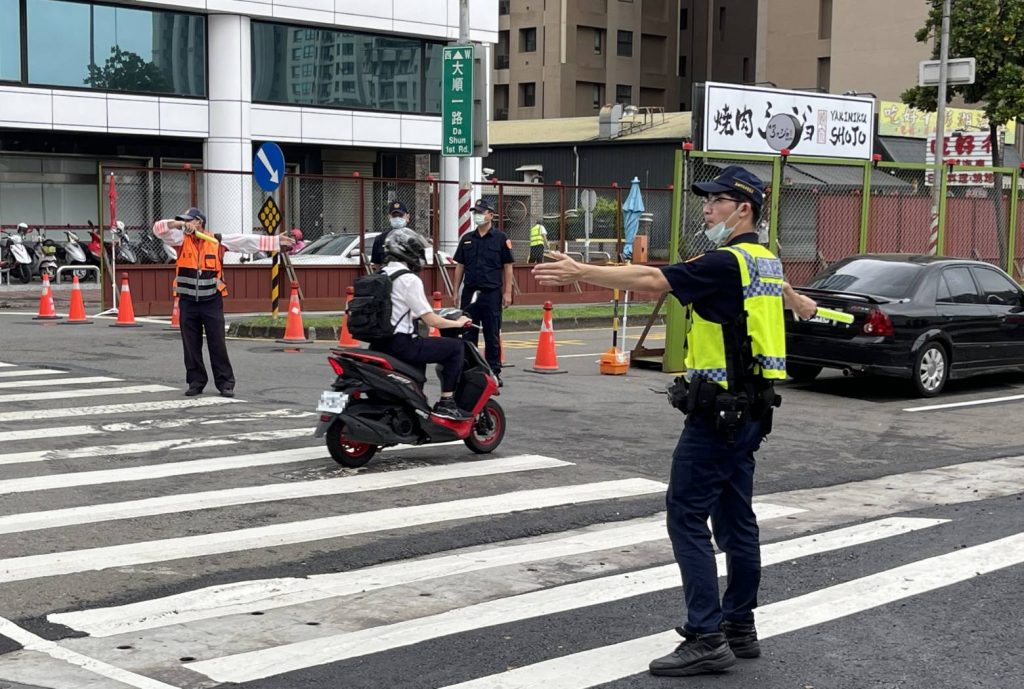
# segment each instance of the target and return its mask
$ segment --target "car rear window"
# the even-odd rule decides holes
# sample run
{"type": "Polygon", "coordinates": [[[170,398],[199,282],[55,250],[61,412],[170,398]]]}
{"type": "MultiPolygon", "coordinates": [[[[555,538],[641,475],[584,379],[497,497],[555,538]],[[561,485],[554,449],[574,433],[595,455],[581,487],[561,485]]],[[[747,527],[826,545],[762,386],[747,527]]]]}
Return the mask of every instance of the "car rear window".
{"type": "Polygon", "coordinates": [[[810,288],[835,291],[844,291],[890,298],[903,298],[908,296],[911,285],[923,269],[921,265],[873,259],[858,259],[837,264],[812,279],[806,286],[810,288]]]}

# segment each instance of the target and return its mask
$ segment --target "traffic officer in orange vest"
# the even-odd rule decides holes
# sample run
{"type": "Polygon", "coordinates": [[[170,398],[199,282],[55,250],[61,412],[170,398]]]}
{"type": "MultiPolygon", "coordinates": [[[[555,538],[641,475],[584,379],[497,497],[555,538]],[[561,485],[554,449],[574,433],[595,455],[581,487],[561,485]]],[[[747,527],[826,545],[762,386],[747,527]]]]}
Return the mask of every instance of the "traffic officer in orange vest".
{"type": "Polygon", "coordinates": [[[215,242],[197,236],[196,232],[205,233],[207,216],[199,209],[194,207],[173,219],[158,220],[153,227],[153,233],[166,244],[176,248],[178,253],[175,292],[179,298],[180,324],[188,388],[184,395],[195,396],[202,392],[209,380],[202,354],[203,334],[205,330],[215,384],[222,397],[234,397],[235,380],[227,351],[223,299],[228,294],[223,278],[222,262],[224,249],[246,254],[261,251],[278,251],[294,244],[294,239],[286,235],[214,234],[215,242]]]}

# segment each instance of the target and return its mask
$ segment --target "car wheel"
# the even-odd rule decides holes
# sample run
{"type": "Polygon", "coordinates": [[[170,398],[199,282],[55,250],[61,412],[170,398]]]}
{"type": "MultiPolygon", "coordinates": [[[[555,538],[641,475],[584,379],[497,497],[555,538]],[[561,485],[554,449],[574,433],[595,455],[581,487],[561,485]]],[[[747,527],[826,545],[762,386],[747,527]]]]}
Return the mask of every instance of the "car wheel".
{"type": "Polygon", "coordinates": [[[912,382],[918,395],[922,397],[932,397],[938,395],[942,390],[948,379],[949,371],[949,364],[947,351],[942,345],[936,342],[931,342],[923,346],[916,355],[914,362],[912,382]]]}
{"type": "Polygon", "coordinates": [[[795,381],[803,383],[813,381],[821,372],[823,367],[814,365],[794,363],[787,363],[786,368],[787,375],[795,381]]]}

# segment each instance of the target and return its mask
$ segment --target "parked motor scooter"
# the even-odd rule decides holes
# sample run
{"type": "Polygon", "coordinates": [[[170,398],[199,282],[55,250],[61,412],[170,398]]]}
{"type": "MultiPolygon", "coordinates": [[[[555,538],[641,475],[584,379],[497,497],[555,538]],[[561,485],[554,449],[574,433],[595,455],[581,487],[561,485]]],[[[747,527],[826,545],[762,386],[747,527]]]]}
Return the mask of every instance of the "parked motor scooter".
{"type": "MultiPolygon", "coordinates": [[[[76,233],[70,230],[65,230],[65,233],[67,241],[62,244],[62,250],[59,254],[60,261],[65,265],[73,266],[78,265],[88,265],[89,261],[84,247],[81,243],[76,233]]],[[[91,271],[79,269],[72,269],[72,274],[83,281],[91,271]]]]}
{"type": "MultiPolygon", "coordinates": [[[[123,221],[116,221],[115,227],[110,230],[114,246],[116,246],[116,260],[118,264],[135,264],[139,262],[138,255],[130,241],[123,221]]],[[[107,249],[110,250],[109,244],[107,249]]]]}
{"type": "MultiPolygon", "coordinates": [[[[58,263],[57,257],[58,246],[55,241],[46,237],[45,229],[37,228],[34,241],[29,245],[26,241],[26,246],[30,247],[30,254],[33,260],[33,274],[42,278],[45,274],[51,282],[55,281],[57,273],[58,263]]],[[[26,229],[23,236],[27,236],[31,229],[26,229]]],[[[19,233],[22,230],[19,225],[19,233]]]]}
{"type": "MultiPolygon", "coordinates": [[[[328,450],[336,462],[347,467],[359,467],[368,463],[378,449],[398,444],[426,444],[462,440],[471,451],[481,454],[489,453],[498,447],[505,435],[506,420],[503,408],[493,397],[498,391],[497,382],[487,363],[472,343],[464,341],[465,363],[454,394],[457,406],[472,413],[472,418],[460,421],[439,417],[433,414],[423,390],[426,379],[424,370],[381,352],[358,349],[333,349],[328,360],[337,377],[329,390],[322,393],[317,409],[321,419],[314,435],[325,438],[328,450]]],[[[463,315],[459,309],[444,309],[439,315],[454,320],[463,315]]],[[[459,338],[462,328],[440,330],[442,336],[459,338]]]]}
{"type": "Polygon", "coordinates": [[[22,223],[19,227],[18,232],[12,235],[6,232],[2,233],[3,241],[3,259],[10,267],[11,274],[24,284],[31,282],[33,271],[33,259],[29,250],[24,243],[24,235],[22,227],[27,231],[27,226],[22,223]]]}

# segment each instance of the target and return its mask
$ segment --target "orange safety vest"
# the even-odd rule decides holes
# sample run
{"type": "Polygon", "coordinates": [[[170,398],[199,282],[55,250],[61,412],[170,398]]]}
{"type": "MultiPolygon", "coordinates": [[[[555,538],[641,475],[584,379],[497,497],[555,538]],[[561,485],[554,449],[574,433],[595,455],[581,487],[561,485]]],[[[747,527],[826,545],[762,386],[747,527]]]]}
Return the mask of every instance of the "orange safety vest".
{"type": "Polygon", "coordinates": [[[175,293],[181,298],[193,299],[198,301],[213,298],[218,292],[223,296],[227,296],[227,289],[222,277],[222,255],[220,245],[202,240],[192,235],[186,235],[180,248],[176,264],[177,270],[175,285],[175,293]]]}

